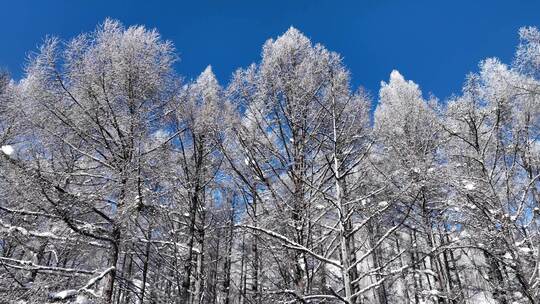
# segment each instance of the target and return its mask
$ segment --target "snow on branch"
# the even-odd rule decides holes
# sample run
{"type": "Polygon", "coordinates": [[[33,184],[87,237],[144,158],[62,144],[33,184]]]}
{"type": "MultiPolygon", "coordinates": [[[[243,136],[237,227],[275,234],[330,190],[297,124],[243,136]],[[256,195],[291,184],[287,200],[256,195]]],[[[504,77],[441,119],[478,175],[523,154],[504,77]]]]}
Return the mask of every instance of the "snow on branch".
{"type": "MultiPolygon", "coordinates": [[[[140,238],[139,241],[144,243],[159,244],[164,245],[175,246],[179,248],[184,250],[188,250],[189,249],[188,245],[181,243],[169,241],[152,240],[144,239],[140,238]]],[[[199,254],[201,252],[196,248],[192,248],[192,249],[195,253],[199,254]]]]}
{"type": "Polygon", "coordinates": [[[72,289],[68,290],[64,290],[59,292],[49,294],[49,298],[52,300],[64,300],[75,296],[81,293],[86,293],[90,294],[95,297],[99,297],[93,290],[89,289],[91,287],[106,276],[111,271],[115,270],[115,267],[112,266],[99,273],[97,276],[93,277],[83,286],[77,290],[72,289]]]}
{"type": "Polygon", "coordinates": [[[32,211],[20,209],[18,210],[12,209],[2,206],[0,206],[0,210],[2,210],[11,213],[24,215],[35,216],[40,216],[49,218],[53,218],[60,219],[60,217],[56,215],[49,214],[41,212],[32,211]]]}
{"type": "Polygon", "coordinates": [[[255,230],[266,234],[272,237],[280,240],[285,243],[286,247],[291,249],[301,251],[310,255],[319,260],[333,265],[341,269],[344,267],[337,261],[330,259],[320,255],[301,245],[291,240],[284,236],[273,231],[249,225],[235,225],[235,227],[244,228],[255,230]]]}
{"type": "Polygon", "coordinates": [[[291,295],[297,300],[303,303],[310,303],[311,300],[316,300],[318,299],[323,300],[327,299],[330,300],[334,300],[339,298],[341,298],[334,295],[316,294],[303,296],[298,294],[297,291],[288,289],[283,289],[285,290],[268,291],[264,292],[269,295],[276,294],[286,294],[291,295]]]}
{"type": "Polygon", "coordinates": [[[94,271],[85,270],[83,269],[67,268],[48,266],[39,265],[34,263],[30,261],[23,260],[19,260],[5,257],[0,257],[0,262],[4,265],[8,267],[18,269],[20,270],[33,271],[58,273],[58,272],[74,274],[83,275],[91,275],[95,273],[94,271]],[[15,265],[10,263],[15,263],[15,265]]]}
{"type": "Polygon", "coordinates": [[[34,237],[37,238],[54,240],[62,242],[71,243],[83,242],[90,245],[102,248],[111,248],[108,246],[100,243],[96,241],[90,241],[75,239],[64,237],[58,236],[50,232],[40,232],[28,230],[22,227],[14,226],[4,223],[0,219],[0,232],[3,232],[9,234],[16,232],[24,236],[34,237]]]}

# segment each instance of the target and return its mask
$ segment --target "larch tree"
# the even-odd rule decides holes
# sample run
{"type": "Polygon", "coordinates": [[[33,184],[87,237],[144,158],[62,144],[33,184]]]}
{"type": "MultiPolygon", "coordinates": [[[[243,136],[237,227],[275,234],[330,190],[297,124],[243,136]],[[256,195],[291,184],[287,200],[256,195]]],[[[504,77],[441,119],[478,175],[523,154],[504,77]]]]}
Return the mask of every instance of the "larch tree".
{"type": "MultiPolygon", "coordinates": [[[[41,196],[41,200],[28,200],[26,212],[34,213],[41,209],[47,210],[45,215],[36,212],[35,216],[48,218],[57,229],[87,240],[86,243],[105,248],[102,258],[108,260],[96,278],[104,281],[102,291],[89,293],[102,297],[104,303],[112,303],[117,274],[117,264],[121,252],[131,238],[133,232],[131,221],[145,205],[145,199],[140,188],[145,186],[141,170],[152,151],[144,145],[145,139],[173,90],[171,65],[175,60],[172,44],[161,39],[158,33],[139,26],[126,28],[116,21],[107,20],[92,33],[80,35],[63,46],[57,38],[49,38],[28,64],[26,78],[20,82],[24,100],[19,111],[19,119],[27,122],[29,134],[21,155],[15,158],[3,156],[3,163],[16,170],[17,178],[24,180],[26,185],[41,196]]],[[[98,280],[93,280],[90,285],[78,286],[75,294],[89,291],[98,280]]],[[[97,270],[92,269],[85,272],[90,275],[97,270]]],[[[38,230],[37,234],[52,233],[38,230]]],[[[34,228],[46,229],[45,225],[34,228]]],[[[39,270],[39,266],[30,266],[39,270]]]]}

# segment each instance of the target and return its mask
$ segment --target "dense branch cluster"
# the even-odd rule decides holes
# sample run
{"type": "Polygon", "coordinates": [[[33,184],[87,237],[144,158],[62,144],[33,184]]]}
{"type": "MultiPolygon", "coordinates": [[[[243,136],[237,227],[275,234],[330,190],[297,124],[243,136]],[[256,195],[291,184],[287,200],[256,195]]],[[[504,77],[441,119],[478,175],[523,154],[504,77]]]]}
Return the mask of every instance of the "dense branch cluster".
{"type": "Polygon", "coordinates": [[[374,112],[367,92],[351,89],[350,74],[339,55],[311,41],[294,28],[264,44],[260,62],[235,72],[228,86],[221,87],[209,66],[195,81],[183,81],[172,68],[178,57],[172,43],[163,40],[157,32],[140,26],[127,27],[108,19],[94,31],[65,42],[51,37],[30,57],[24,78],[15,82],[4,72],[0,78],[0,293],[1,303],[244,303],[344,303],[348,304],[431,303],[540,303],[540,30],[523,27],[514,61],[507,66],[496,59],[481,61],[478,72],[467,76],[462,93],[444,101],[424,97],[418,85],[393,70],[388,82],[382,82],[374,112]]]}

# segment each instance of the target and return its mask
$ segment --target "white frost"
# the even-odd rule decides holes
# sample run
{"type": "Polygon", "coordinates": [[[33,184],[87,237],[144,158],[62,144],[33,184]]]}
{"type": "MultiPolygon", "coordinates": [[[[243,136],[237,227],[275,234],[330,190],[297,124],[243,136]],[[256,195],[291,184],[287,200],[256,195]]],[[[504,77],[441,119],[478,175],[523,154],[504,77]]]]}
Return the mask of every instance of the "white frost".
{"type": "Polygon", "coordinates": [[[466,182],[465,186],[464,187],[466,190],[471,191],[475,189],[476,187],[474,183],[470,182],[466,182]]]}
{"type": "Polygon", "coordinates": [[[10,145],[5,145],[0,148],[0,149],[4,154],[8,155],[8,156],[13,154],[14,152],[14,148],[10,145]]]}
{"type": "Polygon", "coordinates": [[[76,299],[75,303],[78,304],[91,304],[90,300],[85,295],[79,294],[76,299]]]}
{"type": "Polygon", "coordinates": [[[64,290],[50,295],[50,298],[54,300],[63,300],[73,296],[77,294],[78,293],[77,290],[64,290]]]}
{"type": "Polygon", "coordinates": [[[163,129],[159,129],[152,134],[155,139],[162,141],[162,140],[166,140],[170,135],[168,131],[163,129]]]}
{"type": "Polygon", "coordinates": [[[525,254],[529,254],[533,253],[533,250],[527,247],[519,247],[518,249],[521,253],[525,254]]]}
{"type": "Polygon", "coordinates": [[[513,259],[513,257],[508,251],[503,257],[506,259],[511,260],[513,259]]]}
{"type": "Polygon", "coordinates": [[[422,294],[429,296],[433,296],[436,297],[440,295],[440,291],[436,290],[424,290],[423,289],[422,294]]]}

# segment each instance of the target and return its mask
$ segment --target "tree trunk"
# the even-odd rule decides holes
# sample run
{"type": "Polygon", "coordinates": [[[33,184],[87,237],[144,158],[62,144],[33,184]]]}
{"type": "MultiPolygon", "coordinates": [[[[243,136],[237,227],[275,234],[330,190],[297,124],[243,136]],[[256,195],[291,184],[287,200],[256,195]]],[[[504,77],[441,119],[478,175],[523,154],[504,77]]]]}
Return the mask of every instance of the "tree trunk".
{"type": "Polygon", "coordinates": [[[108,304],[113,303],[113,298],[114,286],[116,274],[116,266],[118,261],[119,251],[120,228],[116,227],[113,230],[113,237],[114,241],[111,244],[111,251],[109,261],[109,265],[115,268],[109,272],[106,278],[104,291],[103,294],[103,303],[108,304]]]}

